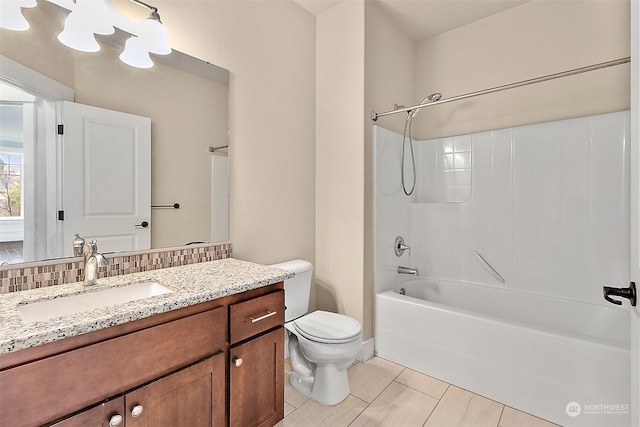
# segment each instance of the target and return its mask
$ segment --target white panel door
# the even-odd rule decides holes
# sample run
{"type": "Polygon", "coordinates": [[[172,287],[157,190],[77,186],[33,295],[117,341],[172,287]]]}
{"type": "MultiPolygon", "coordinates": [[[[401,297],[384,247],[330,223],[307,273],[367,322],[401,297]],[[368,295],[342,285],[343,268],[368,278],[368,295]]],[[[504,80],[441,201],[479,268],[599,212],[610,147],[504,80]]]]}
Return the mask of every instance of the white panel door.
{"type": "Polygon", "coordinates": [[[62,147],[62,207],[65,216],[62,224],[64,255],[71,255],[74,233],[80,234],[86,241],[97,240],[100,252],[146,249],[150,248],[151,170],[150,155],[151,137],[151,122],[149,118],[84,105],[65,101],[61,103],[64,128],[62,147]]]}

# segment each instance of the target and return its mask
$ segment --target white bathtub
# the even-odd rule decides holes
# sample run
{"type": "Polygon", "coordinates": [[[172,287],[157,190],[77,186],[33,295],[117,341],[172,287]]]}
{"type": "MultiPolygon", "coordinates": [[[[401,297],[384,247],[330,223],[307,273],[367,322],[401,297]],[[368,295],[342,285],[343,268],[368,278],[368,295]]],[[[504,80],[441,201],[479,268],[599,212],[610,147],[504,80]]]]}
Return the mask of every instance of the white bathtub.
{"type": "Polygon", "coordinates": [[[630,383],[629,328],[628,313],[625,309],[551,298],[533,294],[469,283],[420,280],[408,281],[391,290],[376,294],[375,346],[377,355],[521,410],[565,426],[594,427],[629,427],[630,419],[628,411],[630,383]],[[582,413],[576,416],[568,416],[567,405],[573,402],[579,403],[582,413]],[[404,288],[406,295],[399,294],[400,288],[404,288]]]}

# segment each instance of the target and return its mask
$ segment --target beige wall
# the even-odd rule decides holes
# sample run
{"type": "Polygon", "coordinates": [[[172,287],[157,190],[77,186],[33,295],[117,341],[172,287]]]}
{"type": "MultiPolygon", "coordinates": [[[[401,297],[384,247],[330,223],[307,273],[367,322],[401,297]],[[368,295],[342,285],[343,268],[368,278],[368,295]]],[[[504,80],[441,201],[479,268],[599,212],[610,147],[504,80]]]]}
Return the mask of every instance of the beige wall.
{"type": "MultiPolygon", "coordinates": [[[[394,104],[404,104],[408,106],[420,101],[415,89],[416,53],[416,42],[410,39],[402,29],[384,13],[378,4],[374,2],[366,2],[366,16],[365,79],[366,84],[365,99],[366,115],[365,128],[370,136],[372,122],[368,119],[371,111],[381,112],[393,109],[394,104]]],[[[405,112],[380,119],[380,124],[387,128],[402,133],[406,117],[405,112]]],[[[372,145],[364,143],[366,148],[372,145]]]]}
{"type": "MultiPolygon", "coordinates": [[[[364,195],[364,249],[363,306],[365,331],[370,332],[366,337],[375,335],[373,328],[374,321],[373,252],[373,216],[372,149],[372,128],[369,116],[370,111],[386,111],[396,103],[400,104],[415,101],[414,79],[416,48],[415,43],[392,21],[386,16],[375,2],[365,2],[365,103],[364,139],[363,143],[365,180],[364,195]]],[[[399,114],[386,119],[384,126],[401,132],[406,118],[406,114],[399,114]]]]}
{"type": "MultiPolygon", "coordinates": [[[[624,0],[571,1],[567,0],[534,0],[520,6],[418,43],[416,67],[416,88],[419,100],[433,92],[442,92],[445,98],[619,58],[629,56],[629,2],[624,0]]],[[[629,108],[629,64],[612,68],[434,107],[422,111],[413,125],[415,134],[420,139],[451,135],[620,110],[629,108]]]]}
{"type": "Polygon", "coordinates": [[[152,210],[151,220],[152,226],[151,244],[154,248],[181,245],[191,241],[209,241],[211,234],[211,197],[210,158],[208,147],[228,144],[228,86],[160,64],[144,70],[127,66],[118,59],[119,51],[106,45],[97,53],[76,52],[64,46],[55,39],[63,26],[37,8],[25,9],[25,15],[31,24],[30,32],[1,31],[0,53],[75,89],[75,102],[150,117],[152,122],[152,198],[152,203],[159,204],[178,202],[182,205],[180,210],[152,210]]]}
{"type": "MultiPolygon", "coordinates": [[[[230,239],[233,243],[234,257],[267,264],[300,257],[316,264],[315,247],[315,18],[292,1],[257,1],[166,1],[157,5],[169,32],[171,42],[176,49],[214,63],[230,70],[231,76],[229,99],[231,199],[230,223],[230,239]]],[[[313,289],[311,307],[316,306],[313,289]]]]}
{"type": "MultiPolygon", "coordinates": [[[[362,323],[364,318],[363,290],[364,258],[364,152],[363,148],[365,115],[364,108],[364,29],[365,21],[363,1],[348,1],[339,4],[317,17],[316,51],[316,279],[318,308],[333,310],[349,315],[362,323]]],[[[372,333],[364,322],[364,338],[372,333]]]]}
{"type": "MultiPolygon", "coordinates": [[[[299,257],[315,263],[315,18],[295,3],[287,1],[157,1],[156,5],[167,28],[172,46],[176,49],[229,69],[231,74],[229,94],[229,120],[231,192],[230,239],[234,244],[234,257],[262,263],[271,263],[299,257]]],[[[51,77],[74,87],[73,69],[63,69],[51,77]]],[[[185,148],[190,138],[177,138],[170,141],[177,151],[166,155],[172,157],[185,148]]],[[[40,50],[32,54],[28,53],[30,65],[42,72],[40,50]]],[[[182,102],[174,108],[162,103],[158,107],[168,115],[175,115],[186,104],[182,102]]],[[[3,31],[0,53],[8,56],[5,35],[3,31]]],[[[217,138],[201,142],[204,146],[213,145],[217,138]]],[[[196,119],[202,123],[211,123],[211,117],[196,119]]],[[[197,170],[193,165],[185,163],[178,166],[197,170]]],[[[208,161],[209,153],[200,156],[208,161]]],[[[189,121],[183,121],[188,126],[194,125],[189,121]]],[[[161,213],[169,216],[172,210],[161,213]]],[[[312,308],[316,304],[312,295],[312,308]]]]}
{"type": "Polygon", "coordinates": [[[31,28],[27,31],[11,31],[0,28],[0,54],[12,59],[49,77],[69,87],[74,87],[75,78],[74,55],[73,51],[60,43],[49,43],[56,37],[55,29],[59,24],[37,7],[23,9],[23,14],[30,24],[31,28]]]}
{"type": "MultiPolygon", "coordinates": [[[[174,48],[230,69],[229,118],[231,165],[231,237],[235,257],[265,264],[300,257],[316,264],[318,307],[338,310],[363,322],[366,339],[372,334],[371,259],[367,251],[371,243],[370,160],[369,110],[390,110],[394,103],[416,102],[436,90],[450,96],[628,55],[628,2],[536,0],[503,13],[419,43],[413,60],[411,43],[389,23],[372,2],[346,1],[315,18],[291,1],[187,1],[157,1],[174,48]]],[[[418,137],[432,137],[603,111],[628,107],[628,70],[625,66],[549,83],[423,111],[414,125],[418,137]]],[[[64,58],[52,77],[66,84],[74,71],[67,69],[64,58]]],[[[404,123],[401,115],[380,120],[379,124],[398,129],[404,123]]],[[[41,52],[26,52],[37,70],[41,52]]],[[[8,55],[3,31],[0,53],[8,55]]]]}
{"type": "MultiPolygon", "coordinates": [[[[420,42],[412,42],[379,9],[375,2],[366,2],[365,57],[357,40],[361,21],[360,1],[347,1],[318,16],[317,45],[317,198],[318,304],[344,312],[362,321],[366,338],[373,333],[372,316],[373,309],[371,235],[371,166],[369,110],[385,111],[393,108],[393,103],[416,103],[432,92],[441,92],[447,97],[613,59],[629,55],[628,1],[601,1],[535,0],[500,14],[420,42]],[[352,151],[351,138],[356,138],[355,124],[362,124],[364,144],[352,151]],[[360,88],[360,67],[364,59],[365,92],[363,98],[357,93],[360,88]],[[361,229],[364,253],[351,243],[356,240],[361,229]],[[362,167],[365,181],[350,175],[362,167]],[[363,184],[364,199],[356,194],[356,187],[363,184]],[[363,215],[353,202],[363,202],[363,215]],[[365,107],[363,112],[358,102],[363,99],[365,107]]],[[[419,138],[442,136],[624,109],[629,105],[628,65],[615,68],[433,108],[423,111],[414,124],[415,135],[419,138]]],[[[379,120],[378,124],[401,132],[406,115],[399,114],[379,120]]]]}

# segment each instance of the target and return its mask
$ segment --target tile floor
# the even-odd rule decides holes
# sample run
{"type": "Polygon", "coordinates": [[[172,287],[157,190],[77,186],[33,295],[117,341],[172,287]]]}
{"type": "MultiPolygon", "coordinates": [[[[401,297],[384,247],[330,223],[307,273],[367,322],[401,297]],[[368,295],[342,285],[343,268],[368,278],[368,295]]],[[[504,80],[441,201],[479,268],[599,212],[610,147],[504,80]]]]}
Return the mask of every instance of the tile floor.
{"type": "MultiPolygon", "coordinates": [[[[417,372],[381,358],[374,357],[363,363],[356,363],[349,370],[351,394],[337,406],[325,406],[308,399],[285,381],[285,417],[276,427],[303,427],[378,426],[409,427],[413,426],[438,427],[557,427],[557,425],[417,372]]],[[[285,377],[291,369],[289,363],[285,363],[285,377]]]]}

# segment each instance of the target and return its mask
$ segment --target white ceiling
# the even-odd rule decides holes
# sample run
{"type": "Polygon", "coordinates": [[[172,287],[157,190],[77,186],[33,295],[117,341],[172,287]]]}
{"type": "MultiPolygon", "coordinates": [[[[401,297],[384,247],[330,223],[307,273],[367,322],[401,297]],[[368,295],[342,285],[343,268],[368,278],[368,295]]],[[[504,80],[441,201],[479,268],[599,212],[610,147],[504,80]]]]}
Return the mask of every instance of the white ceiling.
{"type": "MultiPolygon", "coordinates": [[[[365,0],[377,2],[383,11],[404,30],[414,40],[421,40],[479,20],[525,3],[532,0],[365,0]]],[[[315,16],[319,15],[342,1],[343,0],[294,0],[315,16]]]]}

